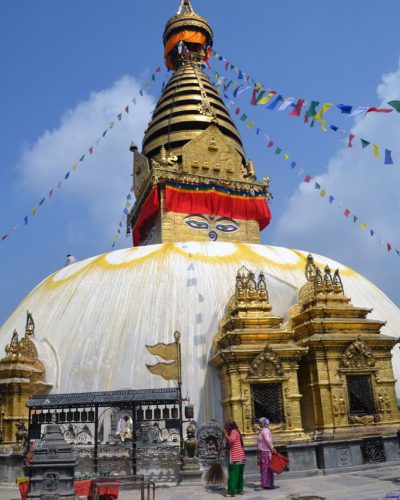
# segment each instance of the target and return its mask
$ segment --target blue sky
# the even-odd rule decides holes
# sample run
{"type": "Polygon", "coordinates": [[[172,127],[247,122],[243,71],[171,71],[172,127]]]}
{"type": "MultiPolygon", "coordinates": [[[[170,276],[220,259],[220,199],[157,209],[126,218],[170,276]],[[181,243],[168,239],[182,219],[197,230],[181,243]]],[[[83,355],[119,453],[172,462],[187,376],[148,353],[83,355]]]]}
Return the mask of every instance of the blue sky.
{"type": "MultiPolygon", "coordinates": [[[[0,136],[1,158],[0,178],[1,234],[18,224],[99,136],[162,62],[162,33],[166,20],[177,11],[178,0],[155,0],[151,2],[88,0],[40,0],[3,0],[0,4],[0,136]]],[[[377,105],[400,96],[398,25],[400,6],[398,0],[372,1],[285,0],[259,3],[221,0],[193,0],[193,7],[209,20],[215,32],[215,49],[257,80],[287,96],[360,106],[377,105]]],[[[1,244],[0,317],[1,323],[35,285],[62,265],[68,252],[80,259],[109,251],[131,181],[131,156],[128,150],[131,139],[140,143],[148,118],[160,91],[160,78],[135,110],[113,129],[57,193],[40,208],[34,220],[1,244]]],[[[397,152],[397,165],[387,166],[373,158],[370,150],[346,150],[335,134],[321,132],[319,127],[310,130],[299,119],[249,106],[250,95],[245,93],[237,99],[243,110],[278,142],[306,172],[316,176],[323,185],[387,241],[400,250],[400,236],[398,227],[400,166],[400,116],[396,113],[386,116],[369,115],[361,121],[343,120],[335,110],[326,117],[341,126],[397,152]]],[[[399,306],[400,259],[348,220],[292,171],[287,163],[267,149],[263,141],[239,123],[247,154],[253,158],[259,177],[271,175],[273,223],[263,232],[263,242],[321,253],[353,267],[373,281],[399,306]]],[[[115,248],[130,246],[130,240],[121,239],[115,248]]],[[[213,67],[223,74],[223,65],[213,60],[213,67]]]]}

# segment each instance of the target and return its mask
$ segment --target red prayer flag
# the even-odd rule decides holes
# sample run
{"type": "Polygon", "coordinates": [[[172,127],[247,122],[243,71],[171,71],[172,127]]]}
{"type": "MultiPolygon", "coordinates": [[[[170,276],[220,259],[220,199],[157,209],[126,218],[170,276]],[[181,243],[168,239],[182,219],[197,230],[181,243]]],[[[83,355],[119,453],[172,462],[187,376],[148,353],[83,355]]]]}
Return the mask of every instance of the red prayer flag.
{"type": "Polygon", "coordinates": [[[387,243],[387,250],[389,253],[392,249],[392,247],[390,243],[387,243]]]}
{"type": "Polygon", "coordinates": [[[304,179],[305,182],[308,183],[311,181],[311,176],[309,175],[307,175],[304,179]]]}
{"type": "Polygon", "coordinates": [[[347,217],[350,215],[350,210],[348,209],[347,208],[344,212],[344,216],[347,217]]]}
{"type": "Polygon", "coordinates": [[[390,113],[391,111],[392,113],[393,109],[386,108],[382,108],[370,107],[366,112],[366,114],[370,112],[371,112],[390,113]]]}
{"type": "Polygon", "coordinates": [[[355,137],[355,135],[350,133],[349,138],[348,145],[349,149],[351,147],[353,147],[352,142],[355,137]]]}
{"type": "Polygon", "coordinates": [[[89,151],[90,154],[93,154],[93,148],[94,150],[93,146],[91,146],[88,151],[89,151]]]}
{"type": "Polygon", "coordinates": [[[128,113],[129,113],[129,106],[128,104],[125,108],[125,112],[128,113]]]}
{"type": "Polygon", "coordinates": [[[240,108],[236,108],[235,114],[238,115],[240,114],[240,108]]]}
{"type": "Polygon", "coordinates": [[[159,65],[156,70],[156,74],[157,73],[161,72],[161,68],[159,65]]]}
{"type": "Polygon", "coordinates": [[[9,235],[10,234],[6,234],[2,236],[1,240],[4,241],[9,235]]]}
{"type": "Polygon", "coordinates": [[[289,114],[291,116],[299,117],[301,113],[302,108],[305,102],[305,100],[303,99],[298,99],[298,100],[294,108],[289,114]]]}
{"type": "Polygon", "coordinates": [[[251,101],[251,105],[252,105],[256,106],[257,104],[257,99],[256,101],[258,90],[259,89],[253,89],[252,97],[251,101]]]}
{"type": "Polygon", "coordinates": [[[228,71],[229,67],[229,64],[231,63],[227,62],[226,61],[225,67],[225,71],[228,71]]]}
{"type": "Polygon", "coordinates": [[[274,145],[274,141],[270,140],[268,143],[267,147],[272,147],[274,145]]]}

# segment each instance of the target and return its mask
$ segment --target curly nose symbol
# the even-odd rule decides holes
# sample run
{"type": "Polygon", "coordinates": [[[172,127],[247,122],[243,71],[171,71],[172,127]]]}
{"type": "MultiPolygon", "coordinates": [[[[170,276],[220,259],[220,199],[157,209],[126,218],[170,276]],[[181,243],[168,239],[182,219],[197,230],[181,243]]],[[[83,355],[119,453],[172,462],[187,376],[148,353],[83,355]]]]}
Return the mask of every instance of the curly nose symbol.
{"type": "Polygon", "coordinates": [[[210,231],[208,234],[209,237],[212,241],[216,241],[218,238],[218,234],[214,231],[210,231]]]}

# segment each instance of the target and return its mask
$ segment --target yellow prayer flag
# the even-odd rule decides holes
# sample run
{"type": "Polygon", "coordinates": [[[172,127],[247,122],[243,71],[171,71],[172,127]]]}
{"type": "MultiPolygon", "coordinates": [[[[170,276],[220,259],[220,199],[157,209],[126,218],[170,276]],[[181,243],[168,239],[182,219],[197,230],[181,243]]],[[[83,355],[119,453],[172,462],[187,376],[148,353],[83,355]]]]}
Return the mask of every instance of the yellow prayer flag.
{"type": "Polygon", "coordinates": [[[115,123],[113,120],[111,123],[110,121],[109,128],[112,129],[115,123]]]}
{"type": "Polygon", "coordinates": [[[254,126],[254,121],[252,120],[247,124],[247,128],[252,129],[254,126]]]}
{"type": "Polygon", "coordinates": [[[76,163],[72,165],[72,170],[75,171],[77,169],[78,165],[77,163],[76,163]]]}
{"type": "Polygon", "coordinates": [[[38,208],[32,208],[32,216],[35,216],[37,209],[38,208]]]}
{"type": "Polygon", "coordinates": [[[178,380],[179,376],[178,363],[175,361],[171,363],[163,363],[161,362],[155,365],[150,365],[146,364],[147,369],[153,374],[160,376],[166,380],[178,380]]]}
{"type": "Polygon", "coordinates": [[[258,105],[262,105],[268,103],[270,101],[272,97],[276,95],[276,93],[274,92],[269,92],[266,96],[262,98],[258,101],[257,102],[258,105]]]}
{"type": "Polygon", "coordinates": [[[365,230],[367,226],[366,225],[365,223],[362,223],[360,226],[362,230],[365,230]]]}
{"type": "Polygon", "coordinates": [[[219,95],[222,91],[222,88],[220,87],[219,88],[218,86],[217,91],[219,95]]]}
{"type": "Polygon", "coordinates": [[[289,159],[289,155],[288,154],[284,154],[284,159],[287,160],[289,159]]]}
{"type": "Polygon", "coordinates": [[[373,147],[374,157],[379,159],[380,157],[378,145],[374,144],[373,147]]]}
{"type": "Polygon", "coordinates": [[[233,89],[235,89],[238,85],[239,87],[239,84],[236,80],[233,84],[233,89]]]}
{"type": "Polygon", "coordinates": [[[324,114],[333,106],[333,103],[324,103],[319,112],[315,115],[313,119],[313,123],[320,121],[321,123],[322,130],[326,132],[327,131],[326,126],[326,120],[323,119],[324,114]]]}
{"type": "Polygon", "coordinates": [[[152,354],[158,356],[167,361],[176,361],[178,358],[178,347],[176,342],[168,344],[161,343],[151,346],[146,345],[147,350],[152,354]]]}
{"type": "Polygon", "coordinates": [[[114,237],[114,241],[117,241],[119,239],[119,235],[117,233],[114,237]]]}
{"type": "Polygon", "coordinates": [[[327,193],[328,192],[324,189],[323,188],[320,192],[320,196],[323,197],[325,197],[327,193]]]}
{"type": "Polygon", "coordinates": [[[145,87],[148,88],[149,88],[150,84],[149,85],[149,81],[146,81],[145,87]]]}

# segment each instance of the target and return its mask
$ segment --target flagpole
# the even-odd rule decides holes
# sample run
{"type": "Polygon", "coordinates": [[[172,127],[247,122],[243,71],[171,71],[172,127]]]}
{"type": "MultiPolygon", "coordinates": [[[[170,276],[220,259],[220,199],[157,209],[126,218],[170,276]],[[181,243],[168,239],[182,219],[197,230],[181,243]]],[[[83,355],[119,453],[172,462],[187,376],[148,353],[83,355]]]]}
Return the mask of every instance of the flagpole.
{"type": "Polygon", "coordinates": [[[181,353],[180,337],[181,337],[179,330],[174,333],[177,350],[178,377],[178,387],[179,409],[180,431],[180,450],[181,460],[183,460],[183,423],[182,406],[183,408],[182,399],[182,376],[181,353]]]}

